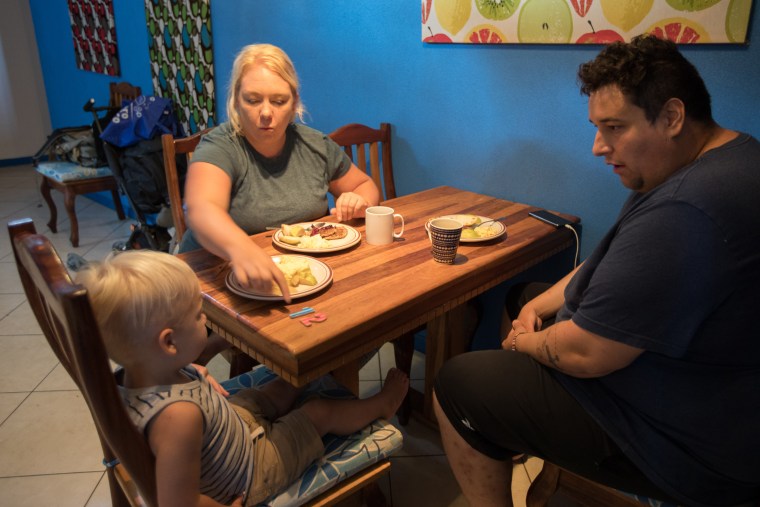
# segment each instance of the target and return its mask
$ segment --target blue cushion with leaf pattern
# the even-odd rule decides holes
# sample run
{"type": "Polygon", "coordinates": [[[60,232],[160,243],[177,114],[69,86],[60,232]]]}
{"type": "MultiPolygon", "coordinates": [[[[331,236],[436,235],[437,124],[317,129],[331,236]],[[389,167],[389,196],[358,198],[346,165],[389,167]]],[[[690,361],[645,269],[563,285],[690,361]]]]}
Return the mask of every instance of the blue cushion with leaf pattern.
{"type": "MultiPolygon", "coordinates": [[[[300,477],[284,491],[266,501],[262,506],[271,507],[294,506],[300,505],[319,495],[341,481],[369,466],[388,457],[401,448],[403,441],[401,432],[387,421],[383,419],[378,419],[360,431],[344,437],[328,434],[323,437],[325,452],[322,458],[312,463],[300,477]]],[[[252,371],[219,383],[232,395],[244,388],[261,386],[276,378],[275,373],[263,366],[257,366],[252,371]]],[[[300,398],[306,399],[316,396],[333,399],[350,399],[356,397],[328,375],[310,383],[300,398]]]]}
{"type": "Polygon", "coordinates": [[[62,161],[51,161],[39,163],[35,170],[43,175],[54,179],[60,182],[64,182],[108,176],[113,174],[108,166],[94,167],[85,167],[72,162],[62,161]]]}

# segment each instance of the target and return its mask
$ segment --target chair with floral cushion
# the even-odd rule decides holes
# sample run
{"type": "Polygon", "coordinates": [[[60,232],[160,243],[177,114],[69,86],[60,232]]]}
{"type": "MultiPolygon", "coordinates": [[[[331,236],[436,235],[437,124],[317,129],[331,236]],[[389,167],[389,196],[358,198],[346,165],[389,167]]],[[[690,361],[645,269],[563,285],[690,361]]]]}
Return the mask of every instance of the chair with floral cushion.
{"type": "MultiPolygon", "coordinates": [[[[47,225],[53,233],[57,232],[57,209],[50,190],[57,190],[64,195],[64,204],[70,223],[70,241],[73,247],[79,247],[79,234],[75,203],[77,195],[106,191],[110,192],[118,218],[123,221],[126,217],[119,194],[118,184],[106,161],[97,166],[93,161],[92,166],[65,160],[57,160],[58,156],[52,146],[47,152],[48,161],[41,162],[35,158],[35,169],[41,176],[40,191],[50,211],[50,219],[47,225]]],[[[118,110],[124,100],[133,100],[141,94],[141,89],[126,82],[110,83],[109,107],[97,109],[118,110]]],[[[82,136],[89,136],[91,142],[94,135],[99,135],[89,126],[76,129],[65,129],[72,137],[72,143],[82,136]]],[[[85,107],[85,111],[93,111],[92,100],[85,107]]]]}

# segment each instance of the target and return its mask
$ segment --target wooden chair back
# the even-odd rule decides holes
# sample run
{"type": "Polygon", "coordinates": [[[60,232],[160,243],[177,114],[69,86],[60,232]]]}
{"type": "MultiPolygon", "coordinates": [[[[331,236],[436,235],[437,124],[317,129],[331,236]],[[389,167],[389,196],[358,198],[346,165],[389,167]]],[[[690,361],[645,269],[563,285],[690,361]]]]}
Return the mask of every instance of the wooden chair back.
{"type": "Polygon", "coordinates": [[[595,482],[575,474],[544,460],[543,469],[529,487],[526,499],[526,507],[544,507],[548,505],[549,501],[557,492],[561,492],[564,496],[574,500],[587,507],[648,507],[650,503],[644,503],[619,491],[595,482]]]}
{"type": "Polygon", "coordinates": [[[125,100],[133,100],[142,94],[140,86],[134,86],[127,82],[110,82],[110,91],[109,108],[119,110],[122,106],[122,102],[125,100]]]}
{"type": "Polygon", "coordinates": [[[147,443],[131,421],[122,402],[105,348],[85,290],[82,286],[74,284],[63,262],[48,239],[37,234],[31,218],[8,223],[13,252],[26,296],[37,320],[50,346],[83,395],[95,423],[104,454],[113,506],[120,507],[157,504],[154,465],[154,458],[147,443]]]}
{"type": "Polygon", "coordinates": [[[185,218],[179,175],[177,169],[177,155],[185,155],[189,167],[193,153],[201,139],[211,129],[209,128],[184,138],[176,138],[171,134],[163,134],[162,141],[165,174],[173,220],[175,230],[174,239],[175,246],[179,244],[187,228],[185,218]]]}
{"type": "Polygon", "coordinates": [[[379,130],[357,123],[353,123],[341,127],[329,134],[330,138],[340,146],[341,146],[357,167],[370,175],[380,190],[384,200],[391,199],[396,197],[391,150],[391,124],[381,122],[379,130]]]}
{"type": "MultiPolygon", "coordinates": [[[[350,123],[335,130],[328,135],[334,142],[343,148],[345,152],[358,168],[370,175],[381,193],[381,202],[396,197],[391,148],[391,124],[382,122],[378,130],[365,125],[356,123],[350,123]]],[[[419,329],[405,333],[394,341],[394,353],[397,367],[409,375],[414,351],[414,335],[419,329]]],[[[405,425],[409,422],[411,411],[411,395],[408,394],[397,414],[400,424],[405,425]]]]}

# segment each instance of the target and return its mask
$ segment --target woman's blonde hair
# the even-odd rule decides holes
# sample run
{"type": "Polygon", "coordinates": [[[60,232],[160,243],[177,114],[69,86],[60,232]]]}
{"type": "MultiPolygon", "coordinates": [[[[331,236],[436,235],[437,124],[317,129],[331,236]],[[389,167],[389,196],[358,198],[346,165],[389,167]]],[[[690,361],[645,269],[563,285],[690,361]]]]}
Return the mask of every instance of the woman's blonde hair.
{"type": "Polygon", "coordinates": [[[76,274],[76,282],[86,287],[109,357],[121,366],[136,361],[135,348],[144,346],[145,341],[163,329],[174,327],[186,319],[195,318],[191,313],[200,296],[200,288],[198,280],[191,268],[181,260],[167,253],[147,250],[134,250],[123,252],[112,252],[101,262],[90,262],[76,274]]]}
{"type": "Polygon", "coordinates": [[[302,123],[305,111],[305,107],[300,99],[300,83],[294,65],[286,53],[280,48],[270,44],[253,44],[243,47],[234,60],[232,70],[227,100],[227,116],[236,133],[244,136],[237,108],[237,99],[242,78],[248,67],[254,64],[260,64],[283,79],[289,84],[295,104],[294,113],[290,121],[294,122],[297,117],[302,123]]]}

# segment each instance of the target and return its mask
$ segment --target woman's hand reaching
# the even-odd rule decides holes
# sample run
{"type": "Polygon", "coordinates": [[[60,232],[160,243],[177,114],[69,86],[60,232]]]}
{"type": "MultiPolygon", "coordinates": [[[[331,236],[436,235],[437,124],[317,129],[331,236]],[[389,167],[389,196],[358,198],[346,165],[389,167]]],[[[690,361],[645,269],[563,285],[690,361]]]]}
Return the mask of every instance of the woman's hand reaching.
{"type": "Polygon", "coordinates": [[[274,263],[269,255],[251,241],[245,247],[236,249],[230,260],[230,267],[236,279],[241,285],[257,292],[271,293],[274,287],[279,286],[286,304],[291,302],[289,287],[283,273],[274,263]]]}
{"type": "Polygon", "coordinates": [[[369,205],[370,205],[366,199],[357,193],[351,192],[344,192],[336,199],[336,207],[330,210],[331,215],[335,215],[339,222],[351,220],[351,219],[364,216],[364,212],[369,205]]]}

